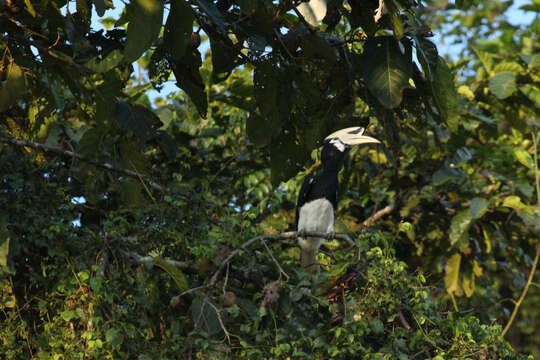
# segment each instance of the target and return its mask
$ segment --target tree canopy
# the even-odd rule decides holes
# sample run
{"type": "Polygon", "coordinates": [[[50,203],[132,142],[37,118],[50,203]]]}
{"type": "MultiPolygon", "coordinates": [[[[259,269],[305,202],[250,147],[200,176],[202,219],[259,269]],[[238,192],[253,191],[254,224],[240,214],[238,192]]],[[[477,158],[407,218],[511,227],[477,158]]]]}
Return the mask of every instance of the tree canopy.
{"type": "Polygon", "coordinates": [[[519,13],[533,15],[515,23],[508,15],[518,7],[513,1],[461,0],[454,1],[375,0],[277,1],[215,0],[132,0],[122,3],[109,0],[0,0],[0,335],[0,351],[7,358],[115,358],[137,359],[232,358],[371,358],[375,359],[518,358],[540,355],[540,292],[536,268],[540,252],[540,173],[538,166],[540,127],[540,5],[537,0],[519,4],[519,13]],[[313,276],[300,269],[294,231],[294,205],[303,177],[320,166],[319,146],[326,135],[346,126],[363,126],[383,144],[353,149],[340,176],[341,188],[335,239],[327,241],[319,258],[323,269],[313,276]]]}

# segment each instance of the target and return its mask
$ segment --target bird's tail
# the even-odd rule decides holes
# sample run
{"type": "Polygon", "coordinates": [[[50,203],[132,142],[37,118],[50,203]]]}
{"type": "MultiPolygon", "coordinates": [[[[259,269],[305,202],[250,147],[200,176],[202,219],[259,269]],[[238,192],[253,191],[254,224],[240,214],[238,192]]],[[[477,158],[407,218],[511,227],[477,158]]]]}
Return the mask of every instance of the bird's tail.
{"type": "Polygon", "coordinates": [[[311,248],[301,248],[300,260],[302,267],[311,272],[312,272],[317,269],[317,264],[315,260],[316,252],[317,254],[317,249],[311,248]]]}

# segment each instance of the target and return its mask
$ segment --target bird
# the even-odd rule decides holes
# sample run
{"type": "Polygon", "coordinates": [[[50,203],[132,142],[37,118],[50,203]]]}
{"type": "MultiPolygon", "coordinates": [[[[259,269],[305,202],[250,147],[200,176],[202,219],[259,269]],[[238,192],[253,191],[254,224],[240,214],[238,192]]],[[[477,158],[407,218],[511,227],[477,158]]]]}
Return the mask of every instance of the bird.
{"type": "Polygon", "coordinates": [[[305,233],[314,232],[327,234],[329,238],[334,236],[334,228],[335,212],[337,208],[339,187],[338,174],[343,165],[345,157],[352,147],[356,145],[374,143],[381,143],[377,139],[363,135],[365,128],[357,126],[346,128],[333,132],[324,139],[323,146],[321,153],[322,171],[317,175],[311,173],[306,176],[299,192],[296,210],[296,222],[298,238],[298,244],[301,250],[300,259],[301,266],[310,271],[316,269],[315,257],[324,238],[304,236],[305,233]]]}

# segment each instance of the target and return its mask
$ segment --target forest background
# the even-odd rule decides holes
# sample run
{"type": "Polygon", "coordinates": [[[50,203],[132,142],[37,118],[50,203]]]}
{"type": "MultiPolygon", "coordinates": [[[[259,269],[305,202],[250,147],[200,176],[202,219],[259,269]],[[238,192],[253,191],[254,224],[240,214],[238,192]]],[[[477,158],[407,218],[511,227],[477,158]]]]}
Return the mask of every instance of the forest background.
{"type": "Polygon", "coordinates": [[[540,288],[536,268],[540,252],[540,192],[538,163],[540,76],[538,1],[436,1],[390,0],[380,1],[328,0],[322,17],[298,1],[202,0],[134,0],[118,3],[107,0],[0,0],[0,334],[0,351],[7,359],[136,358],[142,359],[227,358],[475,358],[540,358],[540,288]],[[304,176],[318,167],[320,141],[333,130],[358,124],[383,143],[352,150],[340,175],[342,186],[336,226],[339,236],[326,242],[318,259],[324,266],[313,276],[299,269],[294,229],[295,200],[304,176]]]}

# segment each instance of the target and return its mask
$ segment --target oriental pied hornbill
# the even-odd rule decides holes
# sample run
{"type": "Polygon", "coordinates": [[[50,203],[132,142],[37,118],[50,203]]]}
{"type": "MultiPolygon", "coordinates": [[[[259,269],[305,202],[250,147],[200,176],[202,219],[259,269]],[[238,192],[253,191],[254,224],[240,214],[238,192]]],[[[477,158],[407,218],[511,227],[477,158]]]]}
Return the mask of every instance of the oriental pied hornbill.
{"type": "MultiPolygon", "coordinates": [[[[379,143],[379,141],[371,137],[363,136],[364,127],[351,127],[334,132],[325,138],[321,154],[322,170],[317,176],[310,174],[305,178],[298,197],[296,212],[296,225],[300,236],[306,232],[313,232],[333,234],[334,230],[334,213],[337,208],[339,184],[338,175],[346,155],[354,145],[373,143],[379,143]]],[[[301,249],[301,265],[306,268],[313,269],[315,262],[315,257],[323,239],[312,237],[299,237],[298,241],[301,249]]]]}

